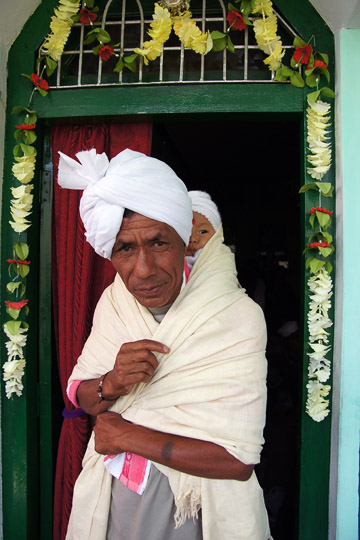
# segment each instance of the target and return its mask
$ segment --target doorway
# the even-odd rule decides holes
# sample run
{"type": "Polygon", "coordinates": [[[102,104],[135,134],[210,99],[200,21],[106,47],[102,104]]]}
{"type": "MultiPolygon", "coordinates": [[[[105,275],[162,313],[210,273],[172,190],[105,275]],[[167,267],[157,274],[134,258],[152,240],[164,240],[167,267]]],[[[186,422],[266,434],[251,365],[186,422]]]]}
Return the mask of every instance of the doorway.
{"type": "Polygon", "coordinates": [[[196,189],[207,191],[218,205],[223,221],[225,242],[234,252],[240,282],[250,296],[263,308],[268,330],[267,356],[268,362],[268,393],[267,420],[264,434],[265,440],[261,461],[256,470],[259,481],[263,488],[273,537],[279,540],[296,540],[299,498],[299,460],[301,369],[301,328],[300,303],[303,292],[301,286],[301,268],[300,185],[300,126],[297,120],[268,121],[248,120],[155,123],[153,127],[152,155],[168,163],[191,190],[196,189]]]}

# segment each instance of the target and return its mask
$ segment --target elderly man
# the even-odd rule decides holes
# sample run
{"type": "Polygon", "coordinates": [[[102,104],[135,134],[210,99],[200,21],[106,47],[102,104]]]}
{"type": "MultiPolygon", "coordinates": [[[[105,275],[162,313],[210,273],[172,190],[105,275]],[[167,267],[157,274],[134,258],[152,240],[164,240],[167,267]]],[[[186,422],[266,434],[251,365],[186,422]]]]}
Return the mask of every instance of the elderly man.
{"type": "Polygon", "coordinates": [[[110,258],[117,272],[114,282],[103,294],[95,311],[92,331],[69,381],[68,396],[85,411],[98,418],[74,492],[73,505],[67,540],[219,540],[236,539],[267,540],[270,536],[262,493],[252,468],[259,461],[265,412],[265,391],[266,364],[264,355],[266,334],[262,313],[238,285],[232,253],[223,243],[221,226],[205,247],[191,273],[188,283],[184,283],[184,253],[192,228],[191,202],[184,184],[165,163],[127,149],[109,162],[104,155],[98,156],[94,150],[77,154],[81,164],[61,154],[58,180],[62,187],[84,189],[80,209],[88,241],[100,255],[110,258]]]}

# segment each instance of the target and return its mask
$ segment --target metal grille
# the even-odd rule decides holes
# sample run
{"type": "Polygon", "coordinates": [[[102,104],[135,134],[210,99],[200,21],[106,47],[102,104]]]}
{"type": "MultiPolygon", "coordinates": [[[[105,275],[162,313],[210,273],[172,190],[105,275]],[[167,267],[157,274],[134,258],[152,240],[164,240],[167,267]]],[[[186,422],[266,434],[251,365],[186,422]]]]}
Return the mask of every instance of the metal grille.
{"type": "MultiPolygon", "coordinates": [[[[231,36],[234,46],[235,54],[226,50],[219,52],[210,51],[206,56],[197,54],[191,50],[185,49],[173,31],[169,40],[164,44],[163,52],[159,58],[145,66],[142,59],[138,58],[136,73],[131,72],[126,69],[119,73],[114,73],[115,56],[104,62],[92,52],[92,45],[84,46],[83,42],[89,30],[98,27],[105,29],[111,36],[114,43],[120,43],[114,50],[117,55],[131,55],[135,47],[141,47],[143,42],[149,39],[146,32],[152,18],[145,18],[141,0],[107,0],[101,21],[93,23],[93,27],[75,24],[57,69],[49,81],[51,88],[61,88],[138,85],[213,83],[275,83],[273,73],[262,62],[267,56],[258,48],[251,29],[246,28],[243,32],[231,31],[231,36]]],[[[193,19],[203,32],[217,30],[225,33],[227,29],[226,10],[223,0],[204,0],[197,6],[194,0],[190,8],[193,14],[193,19]]],[[[278,22],[278,32],[287,55],[291,56],[293,39],[296,33],[277,12],[278,22]]]]}

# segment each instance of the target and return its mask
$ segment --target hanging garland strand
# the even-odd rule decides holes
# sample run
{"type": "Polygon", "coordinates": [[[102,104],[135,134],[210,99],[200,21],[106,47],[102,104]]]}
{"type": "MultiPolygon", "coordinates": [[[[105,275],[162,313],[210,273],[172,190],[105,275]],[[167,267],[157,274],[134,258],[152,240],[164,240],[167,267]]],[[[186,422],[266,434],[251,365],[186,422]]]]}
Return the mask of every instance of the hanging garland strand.
{"type": "Polygon", "coordinates": [[[30,217],[32,212],[34,180],[36,160],[36,151],[35,147],[37,114],[31,107],[32,100],[34,93],[39,92],[44,98],[48,94],[49,86],[46,80],[41,77],[45,71],[48,77],[55,71],[74,22],[73,18],[79,10],[81,0],[60,0],[50,24],[50,31],[42,47],[42,52],[37,65],[41,70],[41,74],[21,74],[31,81],[32,87],[27,105],[14,107],[12,114],[23,115],[23,122],[16,126],[14,136],[16,143],[13,149],[14,162],[12,168],[12,172],[17,185],[11,188],[10,214],[12,219],[8,222],[14,232],[18,234],[18,241],[13,245],[12,258],[7,259],[10,280],[6,286],[6,292],[11,298],[5,301],[6,311],[10,318],[4,323],[3,328],[6,338],[7,359],[3,365],[3,379],[5,383],[6,397],[21,396],[23,389],[23,379],[26,362],[24,355],[29,328],[28,323],[24,320],[29,312],[29,302],[26,298],[26,278],[30,272],[29,247],[27,243],[20,240],[21,236],[31,225],[30,217]]]}

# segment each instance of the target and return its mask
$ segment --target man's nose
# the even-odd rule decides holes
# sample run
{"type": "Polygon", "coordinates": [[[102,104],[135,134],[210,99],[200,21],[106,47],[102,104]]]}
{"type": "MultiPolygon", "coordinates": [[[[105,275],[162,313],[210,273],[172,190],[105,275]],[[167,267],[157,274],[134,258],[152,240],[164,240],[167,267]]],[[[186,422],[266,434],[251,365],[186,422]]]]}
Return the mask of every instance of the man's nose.
{"type": "Polygon", "coordinates": [[[134,268],[134,272],[136,276],[142,279],[148,278],[152,276],[156,273],[156,267],[155,263],[154,254],[149,249],[145,248],[140,248],[137,254],[136,260],[134,268]]]}

